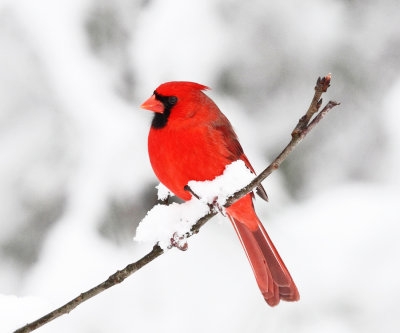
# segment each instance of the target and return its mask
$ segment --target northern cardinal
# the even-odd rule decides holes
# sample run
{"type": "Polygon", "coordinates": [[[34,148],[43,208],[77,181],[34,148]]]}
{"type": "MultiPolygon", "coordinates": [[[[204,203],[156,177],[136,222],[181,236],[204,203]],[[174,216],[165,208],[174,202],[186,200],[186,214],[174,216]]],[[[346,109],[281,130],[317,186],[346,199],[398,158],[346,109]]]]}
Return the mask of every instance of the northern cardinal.
{"type": "MultiPolygon", "coordinates": [[[[251,171],[255,172],[247,158],[229,121],[216,105],[203,91],[210,88],[196,83],[175,81],[162,84],[156,89],[151,97],[142,104],[141,108],[153,111],[154,115],[148,139],[148,149],[151,165],[158,179],[177,196],[186,201],[191,199],[192,194],[184,188],[192,180],[199,181],[212,180],[223,173],[226,166],[234,161],[241,159],[251,171]]],[[[253,270],[257,283],[266,302],[271,306],[277,305],[281,299],[287,301],[299,301],[299,294],[295,284],[272,242],[255,212],[253,204],[254,193],[250,193],[225,210],[238,235],[253,270]]],[[[260,184],[256,191],[261,198],[268,199],[264,189],[260,184]]]]}

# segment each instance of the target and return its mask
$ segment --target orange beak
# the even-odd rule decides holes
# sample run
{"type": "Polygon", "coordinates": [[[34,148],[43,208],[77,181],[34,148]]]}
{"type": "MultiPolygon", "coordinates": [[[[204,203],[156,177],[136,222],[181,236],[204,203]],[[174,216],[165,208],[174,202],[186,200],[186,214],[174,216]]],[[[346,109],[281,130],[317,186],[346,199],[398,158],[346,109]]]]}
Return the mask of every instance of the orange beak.
{"type": "Polygon", "coordinates": [[[164,105],[159,101],[155,98],[155,95],[153,95],[141,105],[140,108],[146,109],[151,111],[159,113],[163,113],[164,111],[164,105]]]}

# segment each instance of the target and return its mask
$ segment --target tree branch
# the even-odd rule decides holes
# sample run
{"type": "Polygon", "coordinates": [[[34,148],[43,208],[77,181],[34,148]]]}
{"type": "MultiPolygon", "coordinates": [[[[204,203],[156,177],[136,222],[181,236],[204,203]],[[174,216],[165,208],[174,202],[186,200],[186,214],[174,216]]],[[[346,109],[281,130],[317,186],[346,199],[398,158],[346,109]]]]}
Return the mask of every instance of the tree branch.
{"type": "MultiPolygon", "coordinates": [[[[333,101],[329,101],[322,111],[310,122],[313,115],[317,113],[322,103],[321,95],[326,91],[330,85],[331,75],[329,74],[322,78],[318,78],[315,88],[315,93],[309,108],[306,113],[299,121],[292,133],[292,139],[284,149],[266,169],[262,172],[249,184],[235,193],[229,198],[224,206],[226,208],[250,192],[256,187],[273,172],[278,169],[281,164],[288,156],[302,139],[308,134],[331,109],[340,104],[333,101]]],[[[164,251],[157,243],[150,252],[137,261],[128,265],[123,269],[113,274],[106,280],[98,285],[87,291],[82,293],[78,296],[60,307],[40,318],[16,330],[14,333],[24,333],[31,332],[53,320],[60,316],[68,313],[84,302],[109,288],[118,284],[137,271],[164,253],[164,251]]],[[[190,237],[194,234],[198,233],[202,226],[219,212],[210,209],[210,212],[198,220],[191,229],[191,233],[186,236],[190,237]]]]}

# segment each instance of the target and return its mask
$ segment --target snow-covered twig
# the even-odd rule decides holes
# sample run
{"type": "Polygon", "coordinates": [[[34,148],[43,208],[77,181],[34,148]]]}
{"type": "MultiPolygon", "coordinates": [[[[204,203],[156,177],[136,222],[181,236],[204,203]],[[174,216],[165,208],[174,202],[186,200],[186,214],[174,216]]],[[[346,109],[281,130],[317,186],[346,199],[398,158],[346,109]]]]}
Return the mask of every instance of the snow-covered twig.
{"type": "MultiPolygon", "coordinates": [[[[228,207],[251,191],[280,166],[297,145],[319,122],[331,109],[340,104],[330,100],[325,107],[311,120],[313,116],[317,113],[322,103],[321,94],[327,91],[330,84],[331,75],[329,74],[322,78],[318,78],[313,99],[309,108],[305,115],[299,121],[292,133],[292,139],[284,149],[268,167],[246,186],[229,197],[224,205],[225,208],[228,207]]],[[[31,332],[64,314],[68,313],[82,303],[111,287],[120,283],[147,264],[163,254],[165,252],[157,243],[150,252],[137,261],[128,265],[123,269],[113,274],[106,280],[100,284],[81,294],[69,302],[40,318],[16,330],[14,333],[31,332]]],[[[193,226],[190,233],[187,234],[187,238],[198,232],[202,226],[218,213],[216,210],[211,209],[208,213],[199,219],[193,226]]]]}

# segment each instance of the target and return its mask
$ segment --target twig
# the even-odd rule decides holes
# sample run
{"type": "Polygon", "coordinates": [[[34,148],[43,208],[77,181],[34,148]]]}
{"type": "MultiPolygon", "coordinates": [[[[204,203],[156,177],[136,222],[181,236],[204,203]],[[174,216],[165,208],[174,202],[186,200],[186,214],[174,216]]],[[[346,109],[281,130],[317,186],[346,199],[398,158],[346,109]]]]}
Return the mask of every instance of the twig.
{"type": "Polygon", "coordinates": [[[320,76],[317,80],[315,88],[315,93],[309,108],[306,113],[299,121],[292,133],[292,137],[300,135],[302,131],[306,128],[313,115],[317,112],[322,104],[322,100],[321,97],[324,92],[326,92],[330,85],[331,77],[330,72],[328,75],[322,78],[320,76]]]}
{"type": "MultiPolygon", "coordinates": [[[[321,95],[326,91],[330,84],[331,75],[329,74],[322,78],[318,78],[313,99],[307,112],[299,121],[292,133],[292,138],[290,142],[272,163],[249,184],[242,189],[233,194],[227,201],[224,207],[228,207],[251,191],[257,186],[274,171],[278,169],[281,164],[288,156],[302,139],[308,134],[331,109],[340,104],[336,102],[330,101],[316,117],[310,122],[314,114],[318,112],[322,102],[321,95]]],[[[151,251],[139,260],[130,264],[123,269],[113,274],[105,281],[91,289],[82,293],[74,299],[42,317],[16,330],[14,333],[24,333],[31,332],[62,315],[68,313],[82,303],[111,287],[120,283],[147,264],[155,259],[165,252],[157,243],[151,251]]],[[[190,237],[194,234],[198,233],[202,226],[218,213],[211,208],[210,212],[198,220],[191,229],[191,233],[186,236],[190,237]]]]}
{"type": "Polygon", "coordinates": [[[266,178],[274,171],[278,169],[281,164],[294,149],[297,145],[319,122],[332,108],[341,104],[333,101],[329,101],[323,109],[313,120],[310,124],[306,127],[297,135],[293,136],[291,141],[289,143],[273,162],[251,182],[246,186],[232,195],[226,202],[224,207],[228,207],[251,191],[261,183],[266,178]]]}
{"type": "Polygon", "coordinates": [[[151,251],[139,260],[126,266],[125,268],[116,272],[103,282],[95,287],[81,294],[69,302],[42,317],[16,330],[14,333],[23,333],[30,332],[53,320],[62,315],[67,314],[83,302],[93,297],[109,288],[122,282],[129,276],[165,252],[159,245],[155,245],[151,251]]]}

